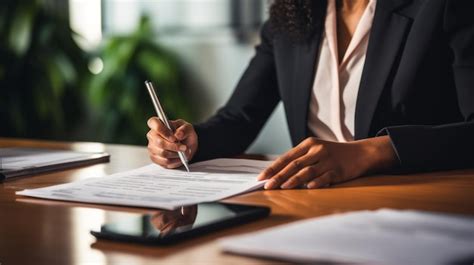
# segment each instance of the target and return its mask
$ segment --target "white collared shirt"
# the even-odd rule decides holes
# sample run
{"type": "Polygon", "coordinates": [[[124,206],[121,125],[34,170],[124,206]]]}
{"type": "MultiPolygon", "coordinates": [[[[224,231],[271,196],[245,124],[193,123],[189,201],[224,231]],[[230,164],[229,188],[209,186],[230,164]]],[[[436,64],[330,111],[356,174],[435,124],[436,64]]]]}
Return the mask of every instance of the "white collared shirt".
{"type": "Polygon", "coordinates": [[[365,61],[370,32],[375,12],[376,0],[371,0],[365,10],[357,26],[353,36],[342,60],[340,64],[338,59],[336,9],[336,0],[328,0],[327,13],[325,21],[325,30],[321,39],[319,58],[317,58],[317,68],[310,101],[308,120],[308,127],[311,133],[324,140],[343,142],[354,141],[354,126],[356,102],[363,69],[365,61]]]}

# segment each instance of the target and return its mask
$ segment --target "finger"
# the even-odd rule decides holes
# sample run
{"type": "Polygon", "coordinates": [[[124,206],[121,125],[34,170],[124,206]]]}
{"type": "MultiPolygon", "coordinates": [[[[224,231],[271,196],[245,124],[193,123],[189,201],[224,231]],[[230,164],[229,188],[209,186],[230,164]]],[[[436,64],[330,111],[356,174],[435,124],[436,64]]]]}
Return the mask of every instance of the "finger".
{"type": "Polygon", "coordinates": [[[165,235],[166,235],[174,231],[178,225],[176,222],[170,222],[172,223],[167,223],[163,224],[162,228],[160,230],[160,234],[165,235]]]}
{"type": "Polygon", "coordinates": [[[325,172],[325,173],[309,182],[308,181],[307,188],[309,189],[313,189],[325,187],[329,186],[333,181],[333,179],[335,176],[334,172],[332,171],[327,171],[329,172],[325,172]]]}
{"type": "Polygon", "coordinates": [[[173,128],[177,128],[183,125],[189,123],[182,119],[178,119],[176,120],[170,121],[171,124],[173,128]]]}
{"type": "Polygon", "coordinates": [[[176,159],[170,159],[170,163],[166,168],[170,169],[174,169],[179,168],[183,165],[181,161],[182,160],[176,159]]]}
{"type": "Polygon", "coordinates": [[[168,161],[163,159],[160,157],[154,155],[150,155],[150,159],[156,164],[161,165],[159,166],[166,167],[168,162],[168,161]]]}
{"type": "Polygon", "coordinates": [[[158,156],[154,155],[150,155],[150,159],[155,163],[165,168],[166,168],[171,164],[177,162],[179,162],[175,159],[171,159],[165,158],[158,156]]]}
{"type": "Polygon", "coordinates": [[[182,165],[182,161],[181,163],[180,159],[176,159],[172,158],[173,159],[164,158],[159,156],[153,155],[151,155],[150,158],[153,162],[165,168],[177,168],[181,166],[182,165]]]}
{"type": "Polygon", "coordinates": [[[193,131],[194,130],[192,125],[188,123],[184,123],[175,130],[175,134],[174,134],[177,139],[180,140],[180,141],[185,139],[191,135],[193,131]]]}
{"type": "Polygon", "coordinates": [[[152,223],[154,227],[160,230],[164,226],[164,222],[162,220],[161,216],[157,216],[153,215],[151,219],[151,223],[152,223]]]}
{"type": "Polygon", "coordinates": [[[275,175],[292,161],[297,160],[295,159],[307,153],[308,149],[303,146],[298,145],[298,146],[292,149],[285,154],[281,156],[273,163],[262,172],[257,178],[257,180],[263,180],[271,178],[275,175]]]}
{"type": "Polygon", "coordinates": [[[183,216],[187,216],[191,211],[191,208],[187,206],[181,208],[181,213],[183,216]]]}
{"type": "Polygon", "coordinates": [[[191,160],[192,155],[193,151],[191,148],[188,148],[184,153],[187,159],[190,160],[191,160]]]}
{"type": "Polygon", "coordinates": [[[182,143],[178,142],[170,142],[165,139],[164,139],[159,135],[154,132],[154,131],[150,130],[147,134],[146,136],[149,141],[148,146],[149,150],[152,149],[157,148],[171,151],[175,152],[182,151],[184,152],[189,150],[188,149],[186,145],[182,143]]]}
{"type": "Polygon", "coordinates": [[[156,143],[156,140],[159,138],[161,138],[161,136],[153,130],[149,130],[146,135],[147,140],[148,138],[149,144],[152,143],[156,143]]]}
{"type": "Polygon", "coordinates": [[[292,161],[284,168],[274,176],[270,179],[274,180],[268,186],[274,186],[273,188],[277,187],[286,182],[290,179],[296,174],[309,166],[317,164],[320,160],[321,155],[318,153],[307,153],[307,154],[299,158],[292,161]]]}
{"type": "Polygon", "coordinates": [[[282,189],[292,189],[301,186],[318,177],[324,173],[325,171],[323,167],[319,164],[314,165],[306,167],[290,178],[284,183],[281,186],[282,189]]]}
{"type": "Polygon", "coordinates": [[[271,189],[279,187],[281,184],[285,182],[296,174],[301,170],[313,164],[317,161],[316,158],[309,155],[305,155],[305,156],[299,158],[292,161],[284,168],[279,172],[272,177],[271,178],[265,185],[265,189],[271,189]]]}
{"type": "Polygon", "coordinates": [[[147,122],[148,127],[167,140],[171,142],[176,142],[177,140],[175,136],[173,134],[163,123],[160,119],[156,117],[151,117],[147,122]]]}
{"type": "Polygon", "coordinates": [[[162,149],[175,152],[181,151],[184,152],[188,149],[187,146],[181,143],[177,142],[175,143],[169,142],[161,138],[157,138],[155,141],[154,145],[159,148],[162,149]]]}
{"type": "Polygon", "coordinates": [[[195,206],[184,206],[186,207],[182,207],[181,211],[182,215],[187,216],[195,214],[197,211],[197,207],[195,206]]]}
{"type": "Polygon", "coordinates": [[[158,147],[154,145],[149,145],[148,148],[149,153],[153,155],[159,156],[165,158],[179,158],[179,156],[177,152],[165,150],[158,147]]]}

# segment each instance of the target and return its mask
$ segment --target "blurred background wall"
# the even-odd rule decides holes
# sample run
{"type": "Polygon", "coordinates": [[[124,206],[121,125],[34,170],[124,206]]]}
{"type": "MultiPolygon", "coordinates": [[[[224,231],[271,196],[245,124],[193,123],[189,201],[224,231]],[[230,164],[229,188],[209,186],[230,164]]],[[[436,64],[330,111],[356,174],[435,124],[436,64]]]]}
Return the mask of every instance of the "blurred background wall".
{"type": "MultiPolygon", "coordinates": [[[[51,138],[63,140],[84,140],[131,144],[145,144],[146,118],[154,113],[143,85],[144,79],[151,79],[157,84],[159,92],[166,109],[173,118],[181,117],[194,122],[204,121],[226,102],[253,54],[255,45],[259,42],[258,30],[267,16],[269,2],[265,0],[106,0],[99,1],[81,0],[46,0],[40,1],[27,0],[2,3],[0,14],[11,14],[0,20],[1,33],[9,42],[1,44],[0,75],[0,122],[8,125],[0,129],[0,136],[51,138]],[[17,84],[32,71],[44,73],[32,78],[32,83],[19,88],[17,84]],[[78,46],[59,52],[54,46],[63,47],[68,41],[68,33],[78,46]],[[50,118],[59,110],[64,114],[60,117],[50,118]],[[7,71],[12,65],[16,70],[7,71]],[[37,42],[45,42],[38,48],[37,42]],[[48,23],[54,25],[45,28],[48,23]]],[[[281,104],[279,105],[260,135],[247,152],[279,154],[290,148],[288,132],[281,104]]]]}

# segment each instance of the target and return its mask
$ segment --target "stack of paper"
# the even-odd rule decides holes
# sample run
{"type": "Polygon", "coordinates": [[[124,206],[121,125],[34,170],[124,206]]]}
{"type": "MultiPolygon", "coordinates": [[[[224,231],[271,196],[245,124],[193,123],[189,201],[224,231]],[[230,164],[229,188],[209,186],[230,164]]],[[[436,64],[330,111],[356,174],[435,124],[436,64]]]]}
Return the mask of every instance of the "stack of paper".
{"type": "Polygon", "coordinates": [[[419,265],[428,264],[474,264],[474,219],[471,218],[413,211],[377,210],[379,211],[362,211],[305,220],[245,235],[227,238],[220,241],[223,250],[239,254],[287,260],[295,262],[308,262],[312,263],[322,261],[373,264],[415,264],[419,265]]]}
{"type": "Polygon", "coordinates": [[[32,148],[11,147],[13,148],[0,148],[0,181],[11,178],[20,176],[31,175],[48,172],[67,169],[73,167],[103,162],[108,162],[110,156],[106,153],[90,153],[65,150],[32,148]]]}
{"type": "Polygon", "coordinates": [[[153,164],[141,168],[104,177],[89,179],[82,181],[36,189],[19,191],[15,194],[48,199],[93,203],[156,208],[169,209],[175,209],[184,205],[192,205],[197,203],[215,201],[263,187],[264,182],[256,180],[257,175],[272,162],[238,159],[217,159],[190,165],[191,172],[189,173],[184,170],[169,170],[153,164]]]}

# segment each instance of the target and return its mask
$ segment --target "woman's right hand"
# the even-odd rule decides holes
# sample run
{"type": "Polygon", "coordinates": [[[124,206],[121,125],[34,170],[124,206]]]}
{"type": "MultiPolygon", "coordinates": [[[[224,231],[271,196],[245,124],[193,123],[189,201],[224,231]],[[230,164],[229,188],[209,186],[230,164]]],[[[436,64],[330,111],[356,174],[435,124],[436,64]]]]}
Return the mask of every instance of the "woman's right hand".
{"type": "Polygon", "coordinates": [[[173,133],[165,126],[158,117],[153,117],[148,120],[147,124],[150,130],[147,134],[149,156],[153,162],[167,168],[175,168],[180,167],[182,163],[179,158],[177,151],[182,151],[186,156],[188,160],[192,159],[198,147],[198,138],[193,126],[189,123],[183,120],[178,120],[170,121],[170,124],[175,128],[175,132],[173,133]]]}

